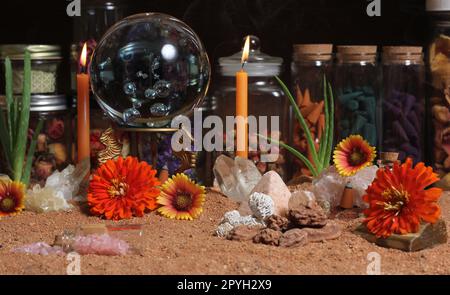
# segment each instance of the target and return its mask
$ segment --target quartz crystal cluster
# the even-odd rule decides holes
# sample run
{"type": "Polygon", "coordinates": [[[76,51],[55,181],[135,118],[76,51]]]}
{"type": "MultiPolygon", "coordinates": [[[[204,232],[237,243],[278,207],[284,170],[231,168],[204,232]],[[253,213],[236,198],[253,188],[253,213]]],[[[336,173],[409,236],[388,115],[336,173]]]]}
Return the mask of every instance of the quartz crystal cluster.
{"type": "Polygon", "coordinates": [[[313,183],[314,187],[313,191],[317,199],[318,203],[327,202],[333,207],[335,207],[339,205],[345,186],[349,183],[354,190],[354,197],[355,195],[354,205],[360,207],[364,207],[367,205],[363,202],[362,197],[368,187],[373,181],[376,175],[378,168],[377,166],[372,166],[362,169],[353,176],[349,177],[341,177],[334,167],[335,166],[331,166],[320,175],[313,183]]]}
{"type": "Polygon", "coordinates": [[[239,157],[233,159],[224,155],[220,155],[217,159],[214,166],[213,171],[217,181],[223,194],[232,199],[239,202],[247,201],[250,194],[254,188],[262,178],[261,174],[253,162],[249,160],[239,157]]]}
{"type": "Polygon", "coordinates": [[[76,168],[72,165],[70,165],[60,172],[56,171],[50,176],[47,178],[44,188],[37,184],[27,191],[27,196],[25,200],[25,206],[27,210],[39,213],[62,210],[67,211],[71,209],[72,207],[69,202],[75,200],[76,194],[77,194],[81,183],[89,171],[90,166],[88,159],[78,164],[76,168]]]}

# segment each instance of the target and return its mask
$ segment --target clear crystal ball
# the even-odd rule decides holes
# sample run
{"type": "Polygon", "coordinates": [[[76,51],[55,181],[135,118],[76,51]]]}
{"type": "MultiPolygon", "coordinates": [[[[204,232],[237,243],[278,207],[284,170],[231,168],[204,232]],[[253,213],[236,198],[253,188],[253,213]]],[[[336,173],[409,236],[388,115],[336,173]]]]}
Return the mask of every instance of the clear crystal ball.
{"type": "Polygon", "coordinates": [[[144,13],[128,17],[117,23],[109,29],[99,42],[92,57],[90,67],[91,83],[94,94],[99,104],[112,120],[124,126],[149,127],[159,127],[167,125],[173,117],[182,114],[188,114],[201,103],[208,87],[210,76],[210,66],[205,49],[195,32],[183,22],[171,16],[158,13],[144,13]]]}

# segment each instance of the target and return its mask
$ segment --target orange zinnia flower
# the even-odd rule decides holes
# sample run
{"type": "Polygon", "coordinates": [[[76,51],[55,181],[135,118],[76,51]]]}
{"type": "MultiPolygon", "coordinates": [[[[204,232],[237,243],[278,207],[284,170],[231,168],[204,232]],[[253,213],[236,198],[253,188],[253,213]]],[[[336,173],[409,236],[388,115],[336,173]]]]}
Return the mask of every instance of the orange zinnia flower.
{"type": "Polygon", "coordinates": [[[25,185],[19,182],[4,181],[0,181],[0,217],[5,216],[10,216],[15,215],[19,213],[23,210],[24,206],[25,185]]]}
{"type": "Polygon", "coordinates": [[[173,219],[188,220],[192,220],[198,217],[202,213],[203,209],[202,207],[205,200],[205,187],[196,184],[184,174],[177,174],[163,184],[160,196],[157,198],[158,204],[163,205],[158,210],[159,213],[166,217],[173,219]]]}
{"type": "Polygon", "coordinates": [[[408,158],[404,164],[395,163],[393,169],[385,168],[379,169],[376,178],[368,188],[363,198],[364,201],[369,204],[369,208],[364,211],[366,217],[363,222],[366,223],[368,230],[377,236],[385,238],[394,233],[399,234],[405,234],[414,232],[418,232],[421,221],[432,223],[436,222],[440,215],[440,208],[437,202],[443,191],[438,188],[433,188],[425,189],[429,186],[439,180],[437,174],[433,173],[432,167],[426,167],[422,162],[418,164],[412,169],[413,163],[412,158],[408,158]]]}
{"type": "Polygon", "coordinates": [[[351,135],[343,140],[336,146],[333,157],[335,166],[339,174],[343,176],[351,176],[355,174],[360,170],[371,165],[374,160],[376,155],[375,148],[373,147],[359,135],[351,135]]]}
{"type": "Polygon", "coordinates": [[[90,183],[88,193],[88,203],[92,214],[96,215],[103,216],[107,219],[119,220],[120,219],[127,219],[133,216],[143,216],[146,210],[153,210],[157,208],[156,199],[161,191],[156,187],[160,184],[156,176],[156,170],[154,170],[145,162],[138,162],[137,158],[131,157],[124,158],[120,157],[116,160],[109,160],[97,169],[90,183]]]}

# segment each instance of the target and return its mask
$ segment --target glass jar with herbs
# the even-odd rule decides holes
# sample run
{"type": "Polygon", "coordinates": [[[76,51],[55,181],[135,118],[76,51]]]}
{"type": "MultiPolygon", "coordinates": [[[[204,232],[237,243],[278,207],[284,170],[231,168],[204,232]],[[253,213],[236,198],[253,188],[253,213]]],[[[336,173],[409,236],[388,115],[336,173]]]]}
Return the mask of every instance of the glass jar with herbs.
{"type": "Polygon", "coordinates": [[[431,20],[431,37],[429,45],[427,61],[429,66],[429,79],[426,84],[430,86],[427,90],[428,97],[432,131],[429,140],[432,147],[431,153],[433,166],[439,174],[441,178],[439,185],[446,189],[450,189],[450,3],[447,1],[433,1],[427,0],[427,10],[431,20]]]}

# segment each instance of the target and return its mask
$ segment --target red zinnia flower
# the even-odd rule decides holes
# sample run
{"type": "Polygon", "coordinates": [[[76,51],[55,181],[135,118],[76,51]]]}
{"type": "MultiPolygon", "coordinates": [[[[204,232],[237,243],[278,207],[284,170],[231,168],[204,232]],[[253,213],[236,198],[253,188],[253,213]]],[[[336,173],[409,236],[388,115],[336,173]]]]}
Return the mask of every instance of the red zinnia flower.
{"type": "Polygon", "coordinates": [[[124,158],[120,157],[116,160],[109,160],[97,169],[90,183],[88,194],[88,201],[91,211],[94,215],[105,216],[106,219],[111,219],[116,220],[129,218],[133,216],[143,216],[146,210],[153,210],[157,208],[156,199],[160,192],[157,186],[160,184],[156,176],[156,170],[154,170],[145,162],[138,162],[137,158],[131,157],[124,158]]]}
{"type": "Polygon", "coordinates": [[[421,162],[412,169],[413,161],[409,157],[404,164],[395,163],[392,169],[379,169],[376,178],[366,191],[367,193],[362,199],[369,204],[369,208],[364,211],[366,218],[364,222],[367,226],[368,230],[377,236],[385,238],[394,233],[399,234],[405,234],[414,232],[418,232],[421,221],[432,223],[436,222],[440,216],[440,208],[437,202],[443,191],[438,188],[426,188],[440,179],[433,171],[431,167],[427,167],[421,162]]]}

